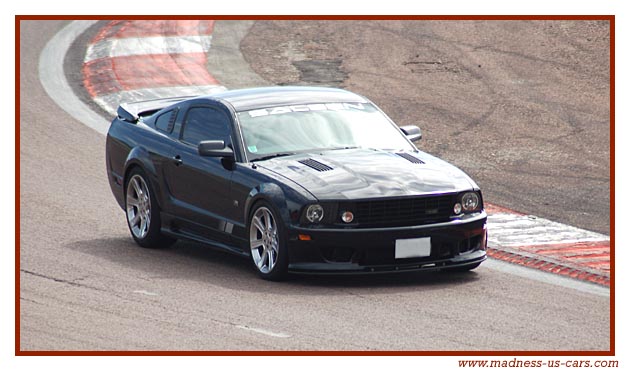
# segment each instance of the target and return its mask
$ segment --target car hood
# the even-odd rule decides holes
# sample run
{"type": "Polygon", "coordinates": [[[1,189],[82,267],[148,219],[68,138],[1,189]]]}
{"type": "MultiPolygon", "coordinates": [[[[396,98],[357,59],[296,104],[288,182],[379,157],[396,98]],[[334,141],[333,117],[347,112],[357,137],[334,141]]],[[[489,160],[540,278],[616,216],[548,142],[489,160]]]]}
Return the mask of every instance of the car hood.
{"type": "Polygon", "coordinates": [[[461,170],[437,158],[422,152],[411,152],[399,153],[368,149],[349,149],[296,155],[277,158],[259,162],[258,165],[289,179],[304,188],[319,200],[355,199],[408,196],[455,192],[478,188],[476,184],[461,170]]]}

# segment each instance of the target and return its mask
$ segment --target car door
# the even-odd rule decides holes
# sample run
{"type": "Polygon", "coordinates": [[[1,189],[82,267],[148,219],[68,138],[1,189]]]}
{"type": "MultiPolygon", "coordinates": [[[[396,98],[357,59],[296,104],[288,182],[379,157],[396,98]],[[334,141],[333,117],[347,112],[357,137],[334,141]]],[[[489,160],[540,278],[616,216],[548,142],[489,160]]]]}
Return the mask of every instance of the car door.
{"type": "Polygon", "coordinates": [[[230,185],[232,174],[223,164],[221,158],[200,156],[198,152],[198,143],[205,140],[222,140],[230,147],[232,142],[232,121],[226,111],[217,106],[209,105],[191,105],[185,114],[180,131],[168,169],[169,190],[175,204],[177,216],[181,219],[179,228],[185,232],[196,234],[220,242],[229,242],[229,237],[224,233],[226,222],[226,211],[230,206],[230,185]]]}

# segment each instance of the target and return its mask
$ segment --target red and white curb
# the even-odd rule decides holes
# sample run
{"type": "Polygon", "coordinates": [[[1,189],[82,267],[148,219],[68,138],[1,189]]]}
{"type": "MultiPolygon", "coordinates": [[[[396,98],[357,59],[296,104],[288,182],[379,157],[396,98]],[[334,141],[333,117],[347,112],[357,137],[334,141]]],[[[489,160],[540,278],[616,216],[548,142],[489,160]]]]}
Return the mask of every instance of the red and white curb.
{"type": "Polygon", "coordinates": [[[120,102],[156,99],[164,97],[205,95],[225,90],[207,70],[207,54],[211,47],[212,35],[214,21],[208,20],[196,21],[192,20],[124,21],[111,21],[97,33],[88,46],[83,67],[83,75],[85,88],[95,102],[113,116],[120,102]]]}
{"type": "MultiPolygon", "coordinates": [[[[145,100],[176,96],[192,96],[209,94],[226,89],[207,71],[207,54],[211,52],[213,21],[192,21],[162,20],[158,21],[112,21],[101,29],[88,47],[83,66],[84,85],[94,101],[113,116],[120,102],[145,100]]],[[[490,257],[549,272],[596,283],[606,286],[610,286],[610,241],[608,236],[488,204],[488,253],[490,257]]]]}
{"type": "Polygon", "coordinates": [[[567,225],[531,215],[527,215],[511,210],[488,204],[487,210],[488,216],[488,253],[490,257],[541,270],[608,286],[610,285],[610,240],[608,236],[567,225]]]}

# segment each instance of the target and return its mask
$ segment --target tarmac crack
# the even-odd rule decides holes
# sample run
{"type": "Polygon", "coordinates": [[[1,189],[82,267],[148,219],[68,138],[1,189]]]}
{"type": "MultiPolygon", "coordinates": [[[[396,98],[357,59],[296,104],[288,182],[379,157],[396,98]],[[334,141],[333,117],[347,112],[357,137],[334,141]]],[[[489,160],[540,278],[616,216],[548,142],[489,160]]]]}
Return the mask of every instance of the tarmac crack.
{"type": "Polygon", "coordinates": [[[41,305],[45,305],[44,303],[31,299],[21,296],[20,297],[20,301],[29,302],[41,305]]]}
{"type": "MultiPolygon", "coordinates": [[[[83,284],[72,281],[67,280],[54,277],[43,274],[30,271],[24,269],[20,269],[21,272],[37,277],[43,278],[49,280],[59,283],[70,285],[70,286],[86,288],[98,291],[107,291],[96,287],[83,284]]],[[[78,278],[77,280],[81,280],[84,278],[78,278]]]]}

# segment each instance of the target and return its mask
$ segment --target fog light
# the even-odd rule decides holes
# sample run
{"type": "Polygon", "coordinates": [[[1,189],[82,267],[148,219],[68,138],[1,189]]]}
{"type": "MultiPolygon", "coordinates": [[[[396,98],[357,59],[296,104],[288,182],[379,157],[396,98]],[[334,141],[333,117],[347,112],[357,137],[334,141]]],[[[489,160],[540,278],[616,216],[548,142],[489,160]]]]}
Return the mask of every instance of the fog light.
{"type": "Polygon", "coordinates": [[[460,214],[462,210],[462,205],[460,203],[456,203],[453,210],[456,215],[460,214]]]}
{"type": "Polygon", "coordinates": [[[350,223],[354,220],[354,216],[352,212],[348,211],[345,211],[341,216],[342,221],[346,223],[350,223]]]}
{"type": "Polygon", "coordinates": [[[322,206],[317,204],[314,204],[309,206],[306,211],[306,217],[309,221],[313,223],[317,223],[321,221],[322,220],[324,215],[324,211],[322,206]]]}

